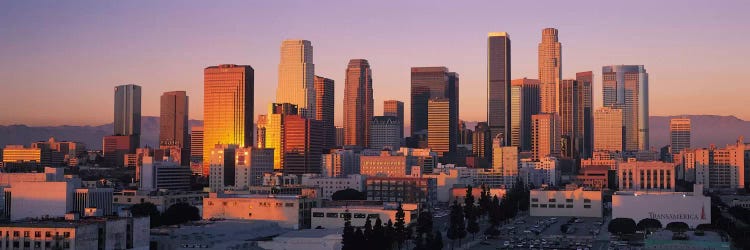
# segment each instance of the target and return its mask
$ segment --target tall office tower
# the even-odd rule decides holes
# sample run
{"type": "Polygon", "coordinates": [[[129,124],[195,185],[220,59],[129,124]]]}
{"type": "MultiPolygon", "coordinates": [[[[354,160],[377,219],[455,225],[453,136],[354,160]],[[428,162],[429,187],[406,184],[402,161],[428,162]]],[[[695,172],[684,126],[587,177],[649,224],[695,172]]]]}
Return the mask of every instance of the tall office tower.
{"type": "Polygon", "coordinates": [[[539,113],[540,109],[539,84],[539,80],[523,78],[517,79],[511,81],[511,103],[510,114],[511,112],[509,145],[518,147],[522,151],[531,151],[531,116],[539,113]]]}
{"type": "Polygon", "coordinates": [[[624,143],[624,151],[640,151],[649,149],[649,120],[648,83],[648,74],[643,65],[613,65],[602,67],[603,105],[606,107],[623,109],[624,143]]]}
{"type": "Polygon", "coordinates": [[[437,98],[429,100],[428,105],[428,147],[438,154],[439,157],[451,157],[453,152],[455,152],[456,142],[456,131],[455,127],[452,127],[450,109],[451,102],[447,99],[444,98],[440,99],[437,98]]]}
{"type": "Polygon", "coordinates": [[[541,108],[540,113],[553,113],[557,112],[558,104],[558,91],[562,76],[562,61],[561,44],[558,40],[558,30],[554,28],[545,28],[542,32],[542,41],[538,46],[538,67],[540,83],[541,108]]]}
{"type": "Polygon", "coordinates": [[[702,184],[707,189],[727,189],[734,190],[746,187],[745,158],[748,145],[744,144],[744,137],[740,136],[734,144],[729,144],[723,148],[718,148],[714,145],[707,149],[701,149],[695,150],[695,180],[696,184],[702,184]]]}
{"type": "Polygon", "coordinates": [[[264,149],[248,147],[236,149],[235,164],[235,188],[240,190],[245,189],[250,186],[261,186],[263,182],[263,177],[264,173],[273,173],[273,153],[274,149],[264,149]]]}
{"type": "Polygon", "coordinates": [[[455,146],[458,140],[458,125],[460,121],[458,111],[459,113],[459,74],[454,72],[448,72],[448,87],[447,98],[450,103],[449,112],[450,133],[452,138],[452,143],[451,152],[456,152],[456,148],[455,146]]]}
{"type": "Polygon", "coordinates": [[[394,100],[385,100],[384,103],[384,107],[383,116],[393,116],[398,118],[401,125],[399,136],[400,140],[403,140],[404,136],[404,103],[400,101],[394,100]]]}
{"type": "Polygon", "coordinates": [[[621,152],[623,149],[623,135],[622,110],[605,107],[600,107],[594,113],[594,145],[593,150],[598,151],[621,152]]]}
{"type": "Polygon", "coordinates": [[[466,127],[466,125],[465,121],[459,119],[458,128],[457,144],[470,145],[472,144],[473,135],[473,131],[470,129],[466,127]]]}
{"type": "Polygon", "coordinates": [[[472,142],[473,140],[472,149],[473,155],[479,158],[480,167],[487,167],[492,159],[491,155],[492,153],[492,140],[489,125],[485,122],[479,122],[475,127],[472,142]]]}
{"type": "Polygon", "coordinates": [[[261,148],[265,148],[266,133],[266,129],[268,122],[268,120],[267,115],[258,115],[258,117],[256,123],[256,141],[255,143],[256,147],[261,148]]]}
{"type": "Polygon", "coordinates": [[[493,161],[492,168],[502,173],[503,176],[509,177],[518,175],[519,165],[519,152],[518,147],[512,146],[504,146],[497,144],[501,141],[500,137],[493,140],[493,161]]]}
{"type": "Polygon", "coordinates": [[[298,106],[301,115],[314,119],[316,116],[316,93],[314,85],[314,75],[313,48],[310,41],[304,40],[283,40],[281,47],[281,55],[279,67],[278,84],[276,92],[276,103],[290,103],[298,106]]]}
{"type": "Polygon", "coordinates": [[[583,72],[576,75],[583,81],[568,79],[561,81],[559,95],[560,103],[558,111],[561,119],[561,130],[563,137],[568,139],[562,142],[563,146],[561,152],[564,157],[573,158],[587,158],[591,154],[584,151],[584,142],[591,139],[591,135],[586,132],[592,132],[591,123],[591,103],[592,105],[591,79],[593,74],[590,72],[583,72]]]}
{"type": "Polygon", "coordinates": [[[449,119],[456,124],[456,129],[458,120],[457,114],[458,106],[458,74],[451,72],[445,67],[411,67],[411,136],[420,133],[425,133],[428,125],[428,102],[433,99],[446,99],[455,103],[449,105],[450,109],[449,114],[456,116],[449,119]]]}
{"type": "Polygon", "coordinates": [[[224,65],[206,67],[204,71],[204,132],[203,155],[203,172],[204,176],[209,174],[210,154],[217,144],[232,144],[244,147],[253,145],[254,72],[253,68],[247,65],[222,64],[224,65]]]}
{"type": "MultiPolygon", "coordinates": [[[[495,138],[496,135],[502,133],[505,138],[509,138],[510,134],[511,112],[510,113],[511,99],[511,89],[510,85],[511,75],[511,42],[509,36],[506,32],[492,32],[488,34],[487,61],[487,120],[491,133],[491,138],[495,138]]],[[[504,141],[509,144],[509,139],[504,141]]]]}
{"type": "Polygon", "coordinates": [[[690,118],[672,118],[670,121],[670,135],[671,149],[673,154],[678,153],[684,149],[691,147],[691,122],[690,118]]]}
{"type": "Polygon", "coordinates": [[[210,173],[208,174],[209,178],[209,187],[212,192],[220,192],[228,187],[232,187],[235,185],[236,163],[236,151],[238,147],[236,145],[220,144],[216,144],[209,152],[207,155],[209,156],[207,161],[209,166],[210,173]]]}
{"type": "Polygon", "coordinates": [[[299,175],[309,173],[321,174],[321,157],[323,153],[323,147],[322,122],[318,120],[305,118],[298,115],[290,115],[284,118],[283,139],[283,173],[299,175]]]}
{"type": "Polygon", "coordinates": [[[114,117],[114,135],[133,136],[134,148],[138,148],[140,144],[141,126],[141,87],[133,84],[115,86],[114,117]]]}
{"type": "Polygon", "coordinates": [[[353,145],[365,147],[369,145],[369,125],[373,116],[373,106],[372,73],[368,61],[364,59],[353,59],[349,61],[346,71],[346,77],[344,95],[344,115],[345,145],[353,145]]]}
{"type": "Polygon", "coordinates": [[[558,156],[560,152],[560,139],[561,131],[559,117],[556,113],[551,114],[545,113],[532,115],[532,159],[536,161],[546,157],[554,156],[558,156]]]}
{"type": "Polygon", "coordinates": [[[336,126],[335,128],[336,146],[336,147],[340,147],[344,146],[344,128],[339,126],[336,126]]]}
{"type": "Polygon", "coordinates": [[[184,159],[177,159],[183,163],[187,163],[187,159],[189,146],[188,115],[188,97],[185,91],[164,92],[161,97],[160,118],[159,146],[168,148],[173,147],[179,148],[184,159]]]}
{"type": "Polygon", "coordinates": [[[204,131],[203,126],[192,126],[190,134],[190,146],[191,144],[190,153],[190,162],[202,162],[203,160],[204,131]]]}
{"type": "Polygon", "coordinates": [[[298,106],[290,103],[271,103],[267,112],[263,135],[266,137],[262,138],[264,145],[259,145],[258,147],[274,149],[274,170],[282,170],[284,167],[284,159],[283,152],[285,144],[285,120],[287,116],[299,115],[298,106]]]}
{"type": "Polygon", "coordinates": [[[593,103],[593,72],[589,71],[576,73],[576,79],[579,87],[576,92],[578,107],[573,114],[578,114],[578,118],[576,124],[577,129],[575,146],[580,158],[591,158],[593,151],[593,103]]]}
{"type": "Polygon", "coordinates": [[[394,116],[374,116],[371,122],[370,131],[371,136],[370,139],[369,148],[376,149],[380,149],[387,148],[391,150],[398,150],[401,144],[400,129],[404,127],[400,122],[399,118],[394,116]]]}
{"type": "Polygon", "coordinates": [[[314,81],[314,85],[316,93],[316,119],[323,123],[324,138],[325,136],[323,148],[328,149],[335,147],[335,132],[334,117],[335,113],[334,94],[334,80],[318,76],[315,76],[314,81]]]}

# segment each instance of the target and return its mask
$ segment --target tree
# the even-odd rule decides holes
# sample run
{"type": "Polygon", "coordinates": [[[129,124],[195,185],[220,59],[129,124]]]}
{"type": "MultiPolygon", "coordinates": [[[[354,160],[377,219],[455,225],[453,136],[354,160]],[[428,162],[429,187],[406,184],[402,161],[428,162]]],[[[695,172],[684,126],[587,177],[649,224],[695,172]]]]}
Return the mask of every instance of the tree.
{"type": "Polygon", "coordinates": [[[407,234],[407,230],[405,222],[405,214],[403,210],[402,205],[399,203],[395,217],[396,221],[394,225],[394,232],[393,237],[395,242],[397,243],[398,249],[402,249],[404,242],[408,239],[407,234]]]}
{"type": "Polygon", "coordinates": [[[646,218],[641,220],[637,223],[636,228],[638,230],[657,229],[661,229],[662,225],[660,221],[656,219],[648,218],[646,218]]]}
{"type": "Polygon", "coordinates": [[[491,199],[489,195],[489,188],[488,188],[483,184],[480,186],[481,190],[479,201],[479,212],[478,214],[480,217],[485,215],[489,213],[491,199]]]}
{"type": "Polygon", "coordinates": [[[355,231],[354,228],[351,224],[350,218],[346,217],[345,218],[345,223],[344,230],[342,236],[342,250],[359,250],[356,247],[355,231]]]}
{"type": "Polygon", "coordinates": [[[194,221],[201,220],[200,212],[198,208],[187,203],[181,202],[171,206],[162,214],[161,218],[164,225],[170,225],[181,224],[190,221],[194,221]]]}
{"type": "Polygon", "coordinates": [[[386,243],[387,249],[392,249],[395,239],[394,240],[395,231],[394,227],[393,222],[389,219],[384,228],[384,240],[386,243]]]}
{"type": "Polygon", "coordinates": [[[368,217],[364,226],[363,232],[366,245],[367,246],[371,246],[373,242],[372,240],[373,238],[373,228],[372,223],[369,217],[368,217]]]}
{"type": "Polygon", "coordinates": [[[157,208],[155,204],[148,202],[143,203],[135,204],[130,207],[130,211],[132,215],[136,217],[149,216],[150,218],[150,227],[152,228],[157,227],[161,225],[161,218],[160,213],[157,208]]]}
{"type": "Polygon", "coordinates": [[[671,231],[674,232],[684,232],[688,230],[690,226],[683,222],[671,222],[666,225],[666,229],[671,231]]]}
{"type": "Polygon", "coordinates": [[[611,233],[620,235],[625,234],[630,234],[635,233],[636,227],[636,225],[635,221],[629,218],[616,218],[611,221],[610,222],[608,226],[608,231],[611,233]]]}
{"type": "Polygon", "coordinates": [[[500,223],[503,219],[502,209],[500,205],[500,202],[497,196],[495,194],[492,199],[491,203],[489,205],[489,216],[490,222],[493,228],[496,228],[500,223]]]}
{"type": "Polygon", "coordinates": [[[417,221],[416,229],[418,234],[426,234],[432,232],[433,228],[433,224],[432,217],[433,219],[432,213],[426,210],[422,210],[419,215],[417,221]]]}
{"type": "Polygon", "coordinates": [[[335,201],[342,200],[366,200],[366,194],[362,192],[358,191],[354,189],[349,188],[347,189],[335,191],[331,198],[335,201]]]}
{"type": "Polygon", "coordinates": [[[466,228],[468,232],[472,234],[472,238],[474,239],[476,233],[480,231],[479,225],[477,221],[477,210],[474,203],[474,197],[472,193],[472,187],[469,185],[467,188],[467,192],[464,201],[464,214],[467,222],[467,226],[466,228]]]}
{"type": "Polygon", "coordinates": [[[461,239],[466,236],[464,217],[463,210],[461,206],[455,200],[454,203],[451,207],[449,229],[448,227],[447,236],[451,241],[451,247],[454,248],[454,242],[457,238],[459,241],[459,247],[461,239]]]}
{"type": "Polygon", "coordinates": [[[363,248],[366,247],[366,239],[363,232],[361,228],[357,228],[354,234],[354,249],[356,249],[358,250],[363,248]]]}
{"type": "Polygon", "coordinates": [[[444,245],[442,239],[442,235],[439,230],[438,230],[434,232],[434,236],[435,234],[433,241],[431,241],[430,249],[443,249],[444,245]]]}

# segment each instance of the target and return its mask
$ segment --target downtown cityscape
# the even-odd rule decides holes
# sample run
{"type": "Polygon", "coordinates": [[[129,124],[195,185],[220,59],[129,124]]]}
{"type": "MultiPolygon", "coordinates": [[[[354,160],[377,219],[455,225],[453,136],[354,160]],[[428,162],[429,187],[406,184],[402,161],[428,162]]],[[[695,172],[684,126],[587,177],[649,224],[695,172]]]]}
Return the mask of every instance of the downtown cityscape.
{"type": "MultiPolygon", "coordinates": [[[[304,249],[308,250],[427,249],[750,249],[750,139],[745,139],[750,123],[726,114],[746,115],[747,98],[738,105],[717,104],[709,90],[680,86],[646,61],[664,56],[656,50],[623,60],[609,55],[610,63],[585,67],[574,59],[587,32],[598,32],[550,22],[537,26],[524,25],[519,39],[512,24],[500,22],[472,37],[461,38],[481,45],[482,56],[413,64],[411,51],[423,49],[433,53],[461,48],[450,46],[434,52],[429,44],[402,44],[401,60],[372,59],[368,53],[346,54],[347,60],[333,61],[328,53],[338,47],[357,46],[347,31],[326,32],[332,39],[305,38],[304,32],[278,31],[282,39],[253,41],[254,55],[239,61],[204,60],[186,50],[201,67],[176,69],[200,82],[200,88],[144,84],[133,78],[111,77],[99,82],[114,91],[85,96],[92,86],[73,83],[60,92],[53,87],[30,87],[41,96],[57,96],[53,101],[30,97],[16,74],[35,75],[44,71],[0,73],[0,116],[0,174],[0,249],[304,249]],[[702,98],[683,103],[669,96],[695,94],[702,98]],[[713,110],[689,115],[692,105],[713,110]],[[401,82],[394,82],[390,68],[402,73],[401,82]],[[664,104],[686,107],[680,111],[665,111],[664,104]],[[745,125],[736,130],[726,120],[745,125]],[[101,118],[107,125],[93,126],[101,118]],[[275,58],[273,69],[266,58],[275,58]],[[466,63],[474,70],[461,71],[466,63]],[[264,75],[276,75],[272,82],[264,75]]],[[[0,28],[11,40],[0,43],[0,52],[20,51],[26,41],[23,10],[43,3],[0,3],[12,28],[0,28]]],[[[628,53],[630,42],[607,47],[583,45],[595,55],[628,53]]],[[[175,66],[155,60],[139,62],[154,71],[175,66]]],[[[112,3],[110,11],[148,6],[142,3],[112,3]]],[[[79,69],[69,75],[89,74],[100,79],[95,69],[79,69]]],[[[385,43],[386,34],[373,33],[373,43],[385,43]]],[[[166,34],[177,34],[163,23],[154,23],[166,34]]],[[[234,11],[203,6],[203,11],[221,13],[234,11]]],[[[270,3],[243,3],[262,10],[270,3]]],[[[221,36],[205,47],[222,47],[221,36]]],[[[405,28],[408,37],[426,34],[405,28]]],[[[441,30],[432,39],[451,34],[450,30],[441,30]]],[[[393,9],[394,3],[368,7],[393,9]]],[[[54,82],[59,76],[36,76],[54,82]]],[[[157,59],[163,51],[147,51],[157,59]]],[[[119,64],[128,73],[135,66],[119,64]]],[[[13,64],[11,55],[0,66],[13,64]]],[[[187,28],[197,36],[204,30],[187,28]]],[[[393,10],[397,20],[404,13],[393,10]]],[[[720,51],[722,45],[706,45],[720,51]]],[[[129,53],[115,52],[126,59],[129,53]]]]}

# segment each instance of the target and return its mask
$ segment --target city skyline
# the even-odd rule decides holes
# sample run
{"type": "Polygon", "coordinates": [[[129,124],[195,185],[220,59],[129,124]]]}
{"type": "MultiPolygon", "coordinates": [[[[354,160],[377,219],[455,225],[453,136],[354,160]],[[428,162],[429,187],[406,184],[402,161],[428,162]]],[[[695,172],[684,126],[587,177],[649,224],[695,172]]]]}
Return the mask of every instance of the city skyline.
{"type": "MultiPolygon", "coordinates": [[[[330,23],[324,19],[302,25],[290,19],[272,27],[251,26],[261,31],[270,28],[282,30],[267,36],[247,37],[236,26],[218,27],[206,24],[198,25],[196,29],[225,32],[219,38],[223,46],[207,46],[205,38],[195,37],[196,41],[180,43],[168,49],[156,42],[165,35],[155,32],[170,27],[165,45],[174,39],[192,38],[192,32],[169,20],[151,27],[140,21],[125,25],[119,18],[132,14],[147,17],[173,5],[169,2],[155,4],[152,10],[135,10],[131,8],[118,8],[111,18],[103,18],[102,24],[87,22],[97,14],[76,16],[77,12],[111,8],[108,4],[96,3],[81,9],[74,8],[78,3],[60,6],[37,6],[33,3],[5,2],[2,9],[16,10],[0,17],[0,21],[14,24],[12,29],[0,29],[0,34],[10,38],[0,44],[0,51],[10,59],[1,62],[0,80],[25,84],[3,84],[8,90],[0,94],[0,104],[6,107],[0,114],[0,124],[55,125],[95,125],[107,123],[110,110],[105,108],[111,100],[101,97],[100,93],[120,82],[132,82],[143,86],[143,116],[158,116],[158,96],[165,91],[186,90],[188,95],[196,97],[189,107],[191,119],[203,119],[200,69],[210,65],[229,63],[253,65],[257,74],[255,113],[262,114],[267,104],[272,102],[277,84],[278,44],[285,39],[298,38],[309,40],[316,45],[316,72],[328,76],[338,83],[335,104],[343,101],[344,66],[350,58],[366,58],[377,67],[373,84],[375,104],[390,99],[407,102],[408,67],[419,65],[443,65],[462,75],[464,88],[460,114],[463,121],[484,121],[485,107],[486,59],[486,33],[498,30],[506,31],[514,37],[512,79],[525,77],[536,78],[537,64],[536,51],[542,29],[550,27],[558,28],[560,41],[565,45],[563,78],[573,78],[576,71],[599,71],[600,66],[616,64],[644,64],[652,75],[651,97],[651,115],[703,114],[733,115],[750,120],[750,112],[741,108],[742,100],[734,92],[742,93],[749,87],[730,83],[744,74],[737,60],[726,60],[747,52],[739,47],[747,35],[732,31],[731,27],[743,27],[747,22],[735,11],[748,3],[736,2],[718,6],[691,3],[675,8],[665,3],[651,3],[651,10],[635,10],[639,15],[614,14],[610,21],[599,24],[585,23],[579,20],[567,20],[558,14],[524,23],[530,17],[508,16],[519,20],[518,25],[502,25],[506,19],[497,17],[488,20],[480,15],[471,15],[460,27],[467,25],[459,39],[448,38],[424,46],[420,35],[402,33],[403,29],[420,26],[423,22],[405,15],[409,9],[416,8],[416,4],[408,4],[392,14],[384,14],[387,4],[373,4],[374,19],[389,17],[406,24],[401,30],[391,22],[374,22],[364,32],[377,31],[391,36],[390,42],[359,40],[355,31],[325,32],[317,34],[315,27],[330,23]],[[67,105],[51,108],[50,114],[38,115],[39,107],[15,104],[13,100],[32,92],[40,98],[50,98],[74,86],[79,98],[63,97],[67,105]],[[47,74],[15,74],[21,70],[27,70],[32,60],[53,65],[54,85],[47,74]],[[115,39],[135,30],[144,39],[126,47],[115,39]],[[632,39],[620,34],[632,31],[637,23],[647,23],[654,27],[640,30],[640,37],[651,39],[632,39]],[[70,37],[53,30],[58,25],[70,25],[66,32],[80,33],[81,37],[70,37]],[[711,43],[737,49],[732,55],[710,49],[711,43]],[[697,30],[704,34],[694,41],[680,39],[684,34],[697,30]],[[683,21],[680,25],[652,23],[669,17],[683,21]],[[92,74],[76,69],[91,67],[94,62],[101,73],[92,74]],[[152,68],[170,61],[178,62],[156,73],[152,68]],[[706,81],[716,81],[729,87],[725,88],[706,87],[706,81]],[[704,105],[688,101],[699,97],[716,105],[704,105]],[[690,63],[686,54],[702,57],[701,63],[690,63]],[[59,39],[40,39],[41,31],[59,39]],[[684,77],[685,70],[704,73],[684,77]],[[44,18],[54,8],[60,15],[44,18]],[[78,41],[87,37],[99,45],[87,46],[92,41],[78,41]],[[720,24],[727,29],[709,29],[720,24]],[[600,29],[611,23],[606,33],[600,29]],[[91,112],[74,112],[86,108],[91,112]],[[684,46],[671,46],[678,41],[684,46]],[[392,53],[399,48],[405,53],[392,53]],[[701,9],[701,13],[693,13],[693,9],[701,9]],[[57,53],[43,47],[56,48],[57,53]],[[719,111],[715,106],[728,107],[719,111]],[[42,18],[29,21],[32,16],[42,18]],[[107,38],[106,34],[114,34],[113,38],[107,38]],[[47,40],[55,41],[52,47],[47,40]],[[36,51],[30,54],[19,51],[36,51]],[[723,98],[724,94],[735,98],[723,98]]],[[[618,7],[619,3],[592,3],[585,8],[575,10],[574,6],[557,6],[562,9],[590,12],[593,18],[602,17],[594,10],[618,7]]],[[[203,5],[196,3],[190,3],[172,14],[183,19],[203,5]]],[[[601,107],[601,76],[594,78],[594,108],[601,107]]],[[[432,12],[441,13],[451,10],[450,4],[427,9],[432,12]]],[[[341,125],[343,107],[336,107],[336,124],[341,125]]],[[[469,8],[456,14],[463,15],[484,10],[469,8]]],[[[282,13],[289,16],[306,8],[301,7],[282,13]]],[[[119,7],[136,6],[136,3],[113,3],[119,7]]],[[[374,114],[382,113],[382,107],[376,104],[374,114]]],[[[199,18],[188,23],[201,21],[211,24],[207,19],[199,18]]],[[[264,13],[250,20],[269,17],[264,13]]],[[[406,117],[406,127],[412,123],[406,117]]],[[[234,5],[228,3],[217,8],[234,5]]],[[[280,6],[263,6],[272,9],[280,6]]]]}

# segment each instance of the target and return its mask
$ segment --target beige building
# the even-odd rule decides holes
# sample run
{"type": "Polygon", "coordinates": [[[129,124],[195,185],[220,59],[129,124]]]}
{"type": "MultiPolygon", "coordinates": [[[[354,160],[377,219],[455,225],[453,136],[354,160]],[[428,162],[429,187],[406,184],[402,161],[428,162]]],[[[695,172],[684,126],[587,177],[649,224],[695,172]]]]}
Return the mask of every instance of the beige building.
{"type": "Polygon", "coordinates": [[[740,189],[745,187],[745,155],[746,146],[743,142],[744,138],[740,137],[735,144],[728,145],[724,148],[717,148],[713,146],[707,149],[699,149],[695,151],[695,178],[696,184],[701,184],[708,189],[740,189]]]}
{"type": "Polygon", "coordinates": [[[499,139],[495,139],[493,143],[493,161],[492,168],[503,173],[504,176],[514,176],[518,175],[519,167],[520,161],[519,163],[518,147],[514,146],[501,146],[499,139]]]}
{"type": "Polygon", "coordinates": [[[379,156],[366,156],[364,155],[360,156],[360,174],[364,176],[397,177],[403,177],[411,174],[411,165],[408,156],[391,153],[391,151],[383,150],[379,156]]]}
{"type": "MultiPolygon", "coordinates": [[[[388,203],[387,202],[380,206],[360,206],[356,205],[350,206],[326,207],[322,208],[312,208],[311,228],[315,228],[319,226],[326,228],[343,228],[346,216],[351,218],[352,226],[359,227],[363,227],[369,217],[373,225],[378,217],[385,224],[390,220],[395,224],[398,204],[394,202],[388,203]]],[[[405,203],[401,205],[406,217],[404,219],[406,225],[410,224],[412,220],[417,220],[418,204],[405,203]]]]}
{"type": "Polygon", "coordinates": [[[541,109],[541,113],[554,113],[558,112],[558,94],[562,76],[562,63],[561,44],[558,40],[558,30],[554,28],[545,28],[542,32],[542,40],[538,47],[538,66],[540,85],[541,109]]]}
{"type": "Polygon", "coordinates": [[[348,175],[344,177],[330,177],[313,174],[304,174],[301,178],[301,186],[316,187],[321,188],[321,197],[329,200],[336,191],[348,189],[353,189],[359,191],[364,191],[364,180],[363,176],[356,174],[348,175]]]}
{"type": "Polygon", "coordinates": [[[554,216],[577,217],[603,217],[602,191],[589,191],[582,188],[578,188],[574,190],[541,190],[539,189],[530,191],[530,216],[554,216]]]}
{"type": "Polygon", "coordinates": [[[672,192],[675,190],[676,168],[674,163],[669,163],[654,161],[637,161],[629,158],[628,162],[618,164],[617,176],[619,185],[619,190],[624,191],[655,191],[672,192]]]}
{"type": "Polygon", "coordinates": [[[601,107],[594,112],[594,151],[602,151],[619,152],[623,151],[623,133],[622,110],[605,107],[601,107]]]}
{"type": "Polygon", "coordinates": [[[207,197],[207,194],[203,192],[193,191],[158,191],[150,192],[134,190],[124,190],[120,192],[115,192],[112,198],[114,205],[121,207],[129,207],[136,204],[147,203],[151,203],[155,205],[160,212],[163,212],[171,206],[178,203],[187,203],[194,206],[199,206],[203,204],[202,201],[204,197],[207,197]]]}
{"type": "Polygon", "coordinates": [[[41,167],[41,148],[26,148],[22,145],[7,145],[3,150],[2,157],[3,167],[24,166],[41,167]]]}
{"type": "MultiPolygon", "coordinates": [[[[203,105],[204,109],[203,158],[203,175],[207,176],[209,172],[210,153],[216,144],[233,144],[244,147],[253,145],[253,129],[254,71],[252,67],[247,65],[239,65],[223,64],[223,65],[207,67],[204,71],[204,100],[203,105]]],[[[310,82],[312,85],[312,75],[310,82]]]]}
{"type": "Polygon", "coordinates": [[[560,134],[561,136],[559,117],[557,114],[537,114],[532,116],[532,160],[538,160],[545,157],[556,156],[560,155],[560,134]]]}
{"type": "Polygon", "coordinates": [[[687,148],[691,148],[691,120],[688,118],[671,118],[670,121],[670,137],[671,153],[675,154],[687,148]]]}
{"type": "Polygon", "coordinates": [[[432,99],[428,101],[428,134],[427,138],[428,142],[428,147],[433,151],[437,153],[440,158],[452,151],[451,148],[455,145],[455,141],[451,142],[451,133],[456,133],[456,131],[451,131],[450,126],[450,101],[447,99],[432,99]]]}
{"type": "Polygon", "coordinates": [[[284,40],[281,45],[280,52],[280,61],[278,69],[278,84],[276,92],[276,103],[290,103],[298,106],[300,110],[300,115],[314,120],[316,116],[316,94],[314,86],[314,76],[313,47],[310,41],[304,40],[284,40]]]}
{"type": "Polygon", "coordinates": [[[298,229],[310,228],[310,224],[311,208],[316,206],[315,201],[304,196],[294,195],[219,195],[216,193],[210,193],[208,197],[203,199],[203,219],[226,219],[251,220],[261,220],[278,222],[281,227],[287,228],[298,229]]]}

